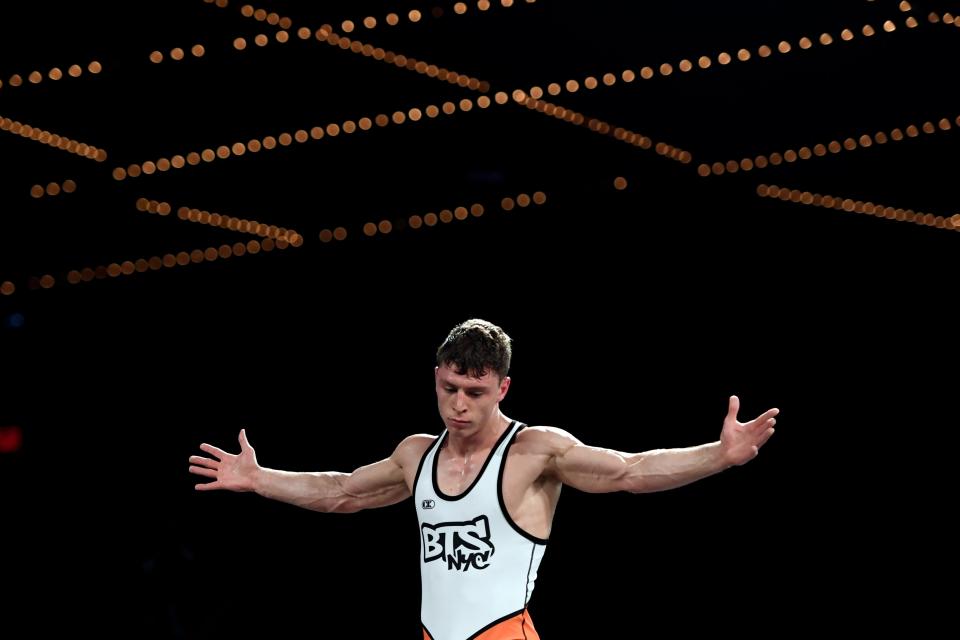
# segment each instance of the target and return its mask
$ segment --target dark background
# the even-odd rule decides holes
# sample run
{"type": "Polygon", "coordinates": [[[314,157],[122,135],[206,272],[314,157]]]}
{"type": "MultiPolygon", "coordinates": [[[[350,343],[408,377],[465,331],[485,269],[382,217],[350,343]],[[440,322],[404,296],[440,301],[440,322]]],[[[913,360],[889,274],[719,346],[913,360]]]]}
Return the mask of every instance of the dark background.
{"type": "Polygon", "coordinates": [[[782,411],[776,435],[751,464],[676,491],[641,496],[584,494],[565,489],[530,611],[543,638],[702,634],[722,629],[741,634],[901,631],[921,635],[944,600],[925,585],[949,576],[946,517],[957,421],[947,408],[955,391],[957,241],[954,231],[757,196],[758,185],[769,184],[950,217],[956,210],[958,29],[927,17],[952,10],[949,3],[846,2],[524,3],[455,15],[452,6],[373,2],[276,3],[264,9],[292,18],[291,42],[234,51],[232,39],[277,31],[229,6],[183,0],[135,3],[14,3],[0,21],[0,116],[104,148],[110,157],[99,163],[0,130],[0,280],[16,287],[0,299],[0,426],[22,433],[22,446],[1,455],[4,637],[44,637],[54,632],[153,638],[300,637],[418,637],[417,532],[410,503],[349,516],[315,514],[248,495],[195,493],[186,461],[204,441],[236,452],[236,431],[244,425],[263,465],[287,470],[346,470],[387,456],[405,434],[440,431],[432,388],[433,353],[452,325],[473,316],[501,324],[514,339],[513,385],[503,409],[511,418],[566,428],[586,442],[627,451],[698,444],[717,438],[730,394],[740,395],[744,420],[776,405],[782,411]],[[324,139],[122,181],[111,178],[115,167],[481,94],[295,34],[298,26],[319,27],[413,8],[425,12],[423,21],[354,32],[359,40],[490,82],[487,94],[711,56],[712,68],[547,97],[551,102],[691,152],[686,165],[513,103],[324,139]],[[154,199],[297,230],[303,246],[70,284],[68,272],[252,240],[255,236],[137,211],[136,198],[154,199]],[[698,166],[941,120],[952,129],[750,172],[699,177],[698,166]],[[13,87],[8,78],[94,60],[104,65],[100,74],[13,87]],[[477,202],[484,215],[413,231],[395,221],[477,202]],[[150,51],[205,44],[205,57],[151,64],[150,51]],[[76,180],[75,193],[31,198],[31,185],[76,180]],[[544,192],[546,203],[502,211],[501,198],[544,192]],[[755,53],[750,62],[719,66],[716,55],[746,47],[755,53]],[[802,51],[797,40],[827,31],[836,42],[802,51]],[[790,40],[793,51],[760,59],[756,47],[790,40]],[[362,225],[394,220],[394,232],[366,237],[362,225]],[[344,226],[347,239],[324,243],[320,232],[344,226]]]}

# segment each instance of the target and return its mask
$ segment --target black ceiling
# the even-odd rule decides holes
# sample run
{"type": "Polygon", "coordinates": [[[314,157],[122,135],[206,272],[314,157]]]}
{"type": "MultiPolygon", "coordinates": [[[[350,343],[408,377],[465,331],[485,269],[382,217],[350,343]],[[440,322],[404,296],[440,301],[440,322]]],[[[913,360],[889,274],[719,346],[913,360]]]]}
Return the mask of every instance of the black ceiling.
{"type": "MultiPolygon", "coordinates": [[[[584,226],[598,242],[624,234],[656,233],[662,249],[703,232],[715,241],[727,229],[783,244],[787,228],[803,243],[854,217],[855,237],[892,232],[911,239],[949,233],[818,207],[759,198],[760,183],[941,216],[957,213],[951,159],[960,127],[953,68],[959,34],[945,3],[851,2],[616,3],[496,2],[483,12],[471,1],[460,16],[452,3],[425,5],[371,2],[277,3],[265,6],[185,0],[129,3],[20,3],[5,9],[0,70],[0,116],[7,119],[0,141],[3,164],[0,281],[12,283],[15,296],[30,295],[45,274],[53,298],[87,269],[246,242],[259,236],[177,220],[177,210],[186,207],[299,232],[301,259],[272,255],[258,262],[296,260],[298,274],[318,255],[363,244],[365,222],[393,221],[392,245],[423,242],[428,249],[442,247],[450,230],[403,229],[410,216],[481,203],[488,220],[451,223],[481,226],[494,237],[530,234],[547,241],[559,225],[584,226]],[[298,133],[402,112],[407,121],[263,150],[191,166],[188,154],[298,133]],[[542,98],[584,117],[577,125],[511,100],[500,106],[495,97],[572,80],[581,88],[542,98]],[[521,230],[503,223],[502,198],[543,191],[552,214],[521,230]],[[105,151],[102,163],[25,137],[14,122],[105,151]],[[487,83],[474,90],[399,66],[392,53],[487,83]],[[178,156],[186,166],[117,181],[115,172],[178,156]],[[813,157],[745,171],[739,161],[805,149],[813,157]],[[321,29],[381,50],[389,62],[316,37],[321,29]],[[322,243],[319,233],[341,227],[348,232],[341,249],[322,243]],[[816,145],[857,140],[856,149],[815,156],[816,145]],[[170,204],[168,217],[137,210],[139,198],[170,204]],[[879,144],[875,135],[912,126],[920,133],[879,144]],[[35,197],[30,190],[56,189],[71,180],[76,191],[35,197]],[[456,113],[427,117],[426,108],[456,103],[456,113]],[[636,134],[633,145],[612,135],[617,127],[636,134]],[[279,19],[290,24],[287,43],[278,43],[279,19]],[[716,163],[724,164],[724,175],[698,176],[716,163]],[[262,20],[244,15],[260,8],[276,15],[262,20]],[[669,144],[675,159],[657,153],[656,143],[669,144]],[[592,120],[608,124],[604,134],[591,130],[592,120]],[[623,193],[612,186],[618,176],[628,181],[623,193]],[[425,113],[417,123],[409,118],[413,107],[425,113]],[[407,14],[413,8],[423,13],[415,24],[407,14]],[[76,63],[83,71],[76,79],[67,72],[76,63]],[[170,56],[177,46],[185,52],[180,62],[170,56]],[[95,60],[103,69],[95,75],[87,67],[95,60]]],[[[201,271],[211,266],[194,265],[119,276],[149,288],[169,271],[201,271]]],[[[109,283],[79,283],[77,288],[110,287],[109,283]]]]}

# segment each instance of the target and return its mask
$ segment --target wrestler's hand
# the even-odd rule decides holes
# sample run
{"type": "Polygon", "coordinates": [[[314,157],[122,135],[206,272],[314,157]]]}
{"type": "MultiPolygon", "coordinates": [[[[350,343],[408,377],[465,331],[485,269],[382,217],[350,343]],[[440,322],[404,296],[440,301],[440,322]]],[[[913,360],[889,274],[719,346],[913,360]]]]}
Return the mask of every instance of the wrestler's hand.
{"type": "Polygon", "coordinates": [[[739,408],[739,400],[737,396],[730,396],[728,413],[724,421],[720,439],[722,451],[727,462],[732,465],[741,465],[754,458],[758,453],[759,449],[773,434],[779,409],[773,408],[768,410],[758,417],[743,424],[736,419],[739,408]]]}
{"type": "Polygon", "coordinates": [[[241,429],[239,435],[240,453],[236,455],[228,453],[212,445],[204,443],[199,446],[202,450],[212,455],[213,459],[195,455],[189,458],[190,463],[189,472],[197,475],[214,478],[213,482],[196,484],[195,489],[200,490],[217,490],[222,489],[241,492],[254,490],[254,479],[260,468],[257,462],[255,451],[246,438],[245,429],[241,429]]]}

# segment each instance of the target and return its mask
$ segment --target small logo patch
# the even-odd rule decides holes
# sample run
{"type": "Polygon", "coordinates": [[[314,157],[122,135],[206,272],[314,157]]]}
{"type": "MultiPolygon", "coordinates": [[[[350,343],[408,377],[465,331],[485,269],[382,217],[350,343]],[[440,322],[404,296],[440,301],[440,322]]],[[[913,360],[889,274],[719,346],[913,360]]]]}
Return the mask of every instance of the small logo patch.
{"type": "Polygon", "coordinates": [[[432,509],[436,506],[434,500],[428,499],[426,499],[422,501],[422,508],[425,509],[432,509]]]}

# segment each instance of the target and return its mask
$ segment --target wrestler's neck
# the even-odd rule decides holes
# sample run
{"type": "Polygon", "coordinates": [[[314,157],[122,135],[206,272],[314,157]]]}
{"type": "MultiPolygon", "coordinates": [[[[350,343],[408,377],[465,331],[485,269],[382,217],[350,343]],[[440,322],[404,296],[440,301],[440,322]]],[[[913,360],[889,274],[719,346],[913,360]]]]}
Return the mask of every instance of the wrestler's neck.
{"type": "Polygon", "coordinates": [[[449,430],[446,446],[455,457],[467,457],[476,452],[492,449],[512,421],[497,409],[490,419],[471,432],[465,433],[456,433],[449,430]]]}

